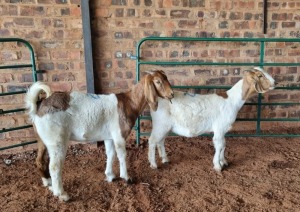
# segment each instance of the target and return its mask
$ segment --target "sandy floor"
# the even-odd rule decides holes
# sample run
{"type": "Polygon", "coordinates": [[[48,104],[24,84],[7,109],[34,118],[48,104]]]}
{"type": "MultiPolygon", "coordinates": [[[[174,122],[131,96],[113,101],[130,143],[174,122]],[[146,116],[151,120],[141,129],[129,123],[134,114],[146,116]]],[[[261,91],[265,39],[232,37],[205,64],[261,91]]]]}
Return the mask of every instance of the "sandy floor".
{"type": "MultiPolygon", "coordinates": [[[[35,151],[0,156],[0,211],[105,211],[235,211],[300,211],[300,138],[227,138],[226,156],[230,164],[221,174],[217,174],[212,168],[212,159],[214,151],[209,138],[202,137],[190,139],[179,137],[167,138],[166,146],[170,161],[169,165],[164,165],[159,162],[159,170],[152,170],[149,166],[147,159],[147,146],[145,141],[139,147],[135,146],[133,141],[128,143],[127,147],[129,172],[135,182],[131,186],[119,179],[110,184],[104,181],[105,158],[104,147],[97,148],[91,148],[87,145],[77,145],[70,147],[68,153],[63,174],[63,181],[65,189],[73,199],[67,203],[60,202],[43,186],[34,165],[36,155],[35,151]]],[[[115,173],[119,173],[118,163],[115,163],[115,173]]]]}

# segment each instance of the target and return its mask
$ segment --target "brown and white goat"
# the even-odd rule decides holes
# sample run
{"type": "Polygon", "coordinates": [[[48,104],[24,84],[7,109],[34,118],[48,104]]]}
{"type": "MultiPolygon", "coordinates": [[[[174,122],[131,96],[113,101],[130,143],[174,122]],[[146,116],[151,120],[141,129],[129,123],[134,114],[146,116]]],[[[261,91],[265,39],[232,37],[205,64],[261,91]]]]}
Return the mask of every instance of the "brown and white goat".
{"type": "Polygon", "coordinates": [[[216,94],[200,95],[196,94],[192,95],[182,92],[175,92],[174,98],[172,100],[172,104],[162,99],[158,100],[158,110],[151,110],[152,122],[152,131],[149,140],[149,146],[148,159],[152,168],[157,168],[155,156],[155,148],[157,147],[158,151],[163,163],[168,162],[164,144],[164,141],[169,132],[173,132],[179,135],[189,137],[195,137],[208,132],[214,132],[213,141],[215,152],[213,160],[214,169],[219,172],[227,165],[224,153],[225,151],[225,134],[230,130],[232,125],[236,119],[238,112],[244,104],[247,99],[257,93],[264,93],[270,90],[274,89],[275,83],[274,79],[265,71],[261,68],[257,67],[250,71],[245,71],[243,78],[234,85],[231,89],[226,92],[226,96],[220,96],[216,94]]]}
{"type": "Polygon", "coordinates": [[[105,172],[107,181],[110,182],[115,178],[112,167],[116,151],[120,164],[120,177],[128,181],[130,179],[127,173],[125,141],[134,125],[137,118],[148,104],[152,110],[156,111],[159,98],[169,99],[173,98],[173,91],[164,71],[154,71],[144,76],[139,83],[134,86],[131,91],[124,93],[104,95],[88,94],[77,92],[65,93],[67,92],[55,92],[51,94],[50,88],[43,83],[39,82],[33,84],[27,92],[26,101],[26,105],[29,110],[28,112],[34,124],[35,129],[40,139],[38,146],[38,154],[36,162],[44,184],[52,190],[54,195],[65,201],[69,200],[68,194],[64,191],[62,183],[62,170],[69,140],[73,140],[81,142],[92,142],[104,140],[107,157],[107,164],[105,172]],[[46,98],[38,102],[38,97],[42,90],[46,93],[46,98]],[[50,159],[49,166],[43,159],[47,149],[50,159]]]}

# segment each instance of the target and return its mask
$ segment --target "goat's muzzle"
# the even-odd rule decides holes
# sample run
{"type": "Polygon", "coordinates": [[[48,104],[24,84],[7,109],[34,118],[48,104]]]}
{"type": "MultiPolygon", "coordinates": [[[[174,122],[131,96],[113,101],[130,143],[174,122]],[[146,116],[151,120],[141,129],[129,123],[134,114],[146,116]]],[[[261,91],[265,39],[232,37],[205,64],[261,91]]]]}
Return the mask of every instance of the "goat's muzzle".
{"type": "Polygon", "coordinates": [[[174,98],[174,92],[171,92],[171,94],[164,98],[168,99],[171,103],[172,103],[171,99],[174,98]]]}

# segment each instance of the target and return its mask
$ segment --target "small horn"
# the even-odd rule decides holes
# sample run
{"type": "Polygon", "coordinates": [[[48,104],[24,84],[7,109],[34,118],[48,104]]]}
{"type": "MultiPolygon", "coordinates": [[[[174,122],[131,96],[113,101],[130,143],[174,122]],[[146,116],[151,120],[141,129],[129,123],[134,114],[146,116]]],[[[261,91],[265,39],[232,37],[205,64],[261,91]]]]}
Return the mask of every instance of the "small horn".
{"type": "Polygon", "coordinates": [[[153,75],[154,73],[154,71],[152,70],[146,70],[148,71],[144,71],[147,73],[153,75]]]}
{"type": "Polygon", "coordinates": [[[265,70],[263,68],[259,67],[255,67],[252,69],[263,72],[265,70]]]}

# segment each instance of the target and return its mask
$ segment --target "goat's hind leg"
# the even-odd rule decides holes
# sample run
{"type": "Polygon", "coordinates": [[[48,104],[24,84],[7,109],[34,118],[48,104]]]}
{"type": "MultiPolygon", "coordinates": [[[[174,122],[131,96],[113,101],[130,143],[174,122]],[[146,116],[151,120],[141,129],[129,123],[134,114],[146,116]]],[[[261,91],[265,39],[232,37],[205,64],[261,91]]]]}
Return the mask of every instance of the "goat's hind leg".
{"type": "Polygon", "coordinates": [[[127,183],[132,183],[132,180],[128,175],[126,161],[126,146],[125,139],[121,138],[123,137],[119,137],[115,139],[114,140],[114,144],[118,159],[119,159],[120,167],[120,177],[124,179],[127,183]]]}
{"type": "Polygon", "coordinates": [[[47,146],[48,151],[49,153],[50,161],[49,168],[52,181],[52,186],[48,188],[53,192],[54,196],[58,196],[60,200],[67,201],[70,199],[67,193],[64,191],[62,181],[62,171],[66,155],[67,149],[67,144],[64,142],[57,142],[53,145],[47,146]]]}
{"type": "Polygon", "coordinates": [[[112,140],[106,140],[104,141],[105,145],[105,149],[107,158],[106,170],[105,171],[106,179],[108,182],[112,182],[115,177],[115,174],[113,172],[113,164],[115,157],[115,149],[114,144],[112,140]]]}
{"type": "Polygon", "coordinates": [[[43,185],[46,186],[51,186],[51,180],[49,170],[49,159],[46,153],[47,153],[47,151],[46,147],[40,138],[38,136],[38,149],[36,161],[36,165],[39,173],[42,179],[43,185]]]}
{"type": "Polygon", "coordinates": [[[225,148],[226,142],[224,139],[224,145],[222,149],[221,148],[220,157],[220,163],[222,167],[223,168],[229,165],[228,164],[228,163],[225,157],[225,150],[226,146],[225,148]]]}

